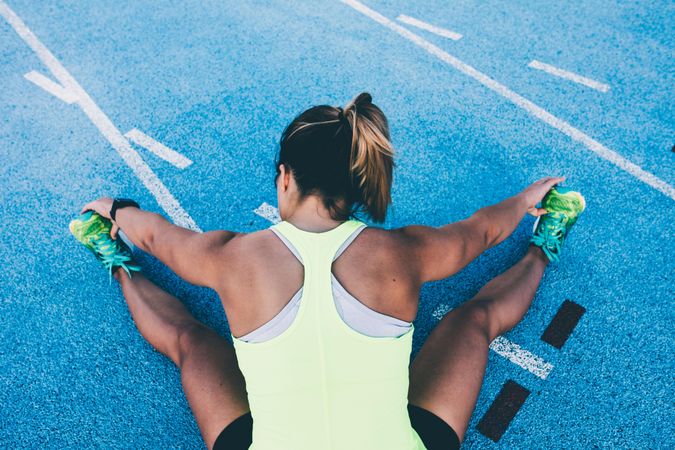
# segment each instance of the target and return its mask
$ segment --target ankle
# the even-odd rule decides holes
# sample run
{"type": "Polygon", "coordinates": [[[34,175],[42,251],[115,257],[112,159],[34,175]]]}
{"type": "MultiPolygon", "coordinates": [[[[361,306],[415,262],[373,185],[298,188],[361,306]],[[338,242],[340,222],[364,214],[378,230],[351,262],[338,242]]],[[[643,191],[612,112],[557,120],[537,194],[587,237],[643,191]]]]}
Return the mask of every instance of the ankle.
{"type": "Polygon", "coordinates": [[[551,262],[544,252],[539,246],[530,243],[526,256],[531,257],[534,259],[542,261],[546,266],[551,262]]]}
{"type": "MultiPolygon", "coordinates": [[[[114,266],[112,269],[112,276],[121,284],[128,281],[132,278],[126,271],[122,266],[114,266]]],[[[133,261],[129,261],[130,264],[133,264],[133,261]]]]}
{"type": "Polygon", "coordinates": [[[111,269],[112,276],[119,282],[128,281],[128,279],[132,279],[133,276],[140,275],[141,271],[141,266],[138,264],[136,262],[132,255],[125,255],[116,262],[112,264],[114,264],[111,269]]]}
{"type": "Polygon", "coordinates": [[[122,283],[124,276],[122,275],[126,276],[123,269],[119,266],[116,266],[112,268],[112,275],[118,282],[122,283]]]}

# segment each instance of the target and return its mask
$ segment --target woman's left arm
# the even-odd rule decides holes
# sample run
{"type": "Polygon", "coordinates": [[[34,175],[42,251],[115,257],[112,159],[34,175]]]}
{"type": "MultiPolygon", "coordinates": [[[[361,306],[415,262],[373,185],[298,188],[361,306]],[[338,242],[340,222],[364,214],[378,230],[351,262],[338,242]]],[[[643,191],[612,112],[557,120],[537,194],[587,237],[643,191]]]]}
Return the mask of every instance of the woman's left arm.
{"type": "MultiPolygon", "coordinates": [[[[153,255],[170,268],[180,277],[193,284],[215,288],[222,272],[224,245],[239,233],[219,230],[200,233],[173,224],[158,214],[132,207],[117,209],[111,233],[115,238],[118,230],[122,229],[127,237],[138,247],[144,251],[153,255]]],[[[111,220],[110,211],[113,199],[108,197],[103,197],[84,206],[82,211],[93,210],[100,215],[111,220]]]]}

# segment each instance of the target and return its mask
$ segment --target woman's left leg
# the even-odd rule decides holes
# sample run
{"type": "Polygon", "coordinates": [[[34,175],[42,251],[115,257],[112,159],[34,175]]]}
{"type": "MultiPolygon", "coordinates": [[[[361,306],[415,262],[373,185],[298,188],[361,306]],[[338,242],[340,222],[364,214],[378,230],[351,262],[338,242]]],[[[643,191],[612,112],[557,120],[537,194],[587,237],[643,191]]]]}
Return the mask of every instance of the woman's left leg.
{"type": "Polygon", "coordinates": [[[449,424],[462,442],[474,409],[483,381],[491,341],[512,328],[523,318],[530,306],[548,262],[547,258],[539,247],[530,246],[526,256],[505,272],[489,282],[471,299],[445,315],[432,331],[410,366],[409,403],[423,408],[433,413],[449,424]]]}
{"type": "Polygon", "coordinates": [[[131,280],[123,270],[116,270],[114,277],[120,282],[121,288],[133,319],[142,336],[156,349],[168,357],[180,368],[182,385],[186,396],[207,447],[211,449],[220,432],[234,420],[249,411],[244,377],[239,368],[234,349],[230,343],[213,330],[194,318],[179,300],[153,283],[140,273],[133,273],[131,280]]]}

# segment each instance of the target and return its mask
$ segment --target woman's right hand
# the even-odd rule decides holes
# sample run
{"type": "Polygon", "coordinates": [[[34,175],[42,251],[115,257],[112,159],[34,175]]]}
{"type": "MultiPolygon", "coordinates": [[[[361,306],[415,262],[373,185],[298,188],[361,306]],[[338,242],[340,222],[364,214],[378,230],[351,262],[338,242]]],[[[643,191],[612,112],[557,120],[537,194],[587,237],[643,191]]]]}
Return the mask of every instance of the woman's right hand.
{"type": "Polygon", "coordinates": [[[545,177],[533,183],[524,190],[520,194],[524,199],[527,205],[527,212],[536,217],[548,213],[544,208],[537,208],[536,205],[541,201],[551,188],[565,180],[565,177],[545,177]]]}

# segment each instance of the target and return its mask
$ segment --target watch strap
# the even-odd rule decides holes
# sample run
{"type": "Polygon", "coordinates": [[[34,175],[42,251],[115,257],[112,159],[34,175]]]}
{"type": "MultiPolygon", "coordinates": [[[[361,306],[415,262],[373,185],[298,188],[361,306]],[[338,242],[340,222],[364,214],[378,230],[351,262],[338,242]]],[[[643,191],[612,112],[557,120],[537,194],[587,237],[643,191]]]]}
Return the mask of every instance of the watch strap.
{"type": "Polygon", "coordinates": [[[112,205],[110,210],[110,214],[111,220],[115,221],[116,213],[118,209],[131,206],[133,207],[140,208],[139,204],[133,200],[124,198],[115,198],[112,205]]]}

